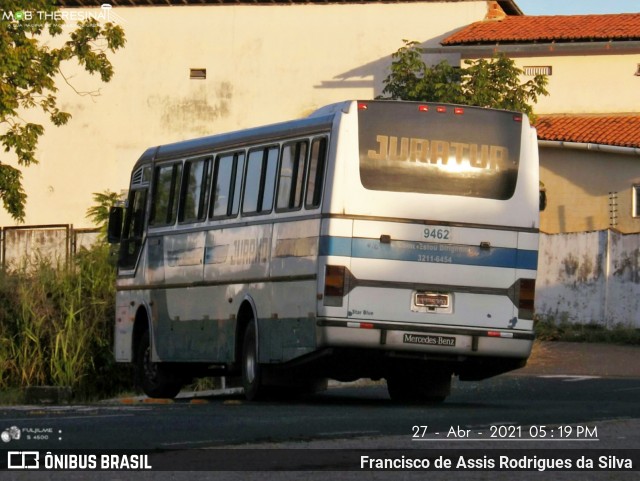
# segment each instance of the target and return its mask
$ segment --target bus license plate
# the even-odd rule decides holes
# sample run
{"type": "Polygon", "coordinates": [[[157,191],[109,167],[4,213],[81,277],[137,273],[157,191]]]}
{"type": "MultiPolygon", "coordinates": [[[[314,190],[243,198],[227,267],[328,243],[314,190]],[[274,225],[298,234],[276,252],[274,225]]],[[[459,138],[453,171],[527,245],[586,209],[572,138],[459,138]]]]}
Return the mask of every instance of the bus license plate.
{"type": "Polygon", "coordinates": [[[419,292],[415,294],[414,302],[416,306],[421,307],[425,307],[433,309],[440,309],[444,308],[445,309],[450,307],[450,294],[437,293],[419,292]]]}

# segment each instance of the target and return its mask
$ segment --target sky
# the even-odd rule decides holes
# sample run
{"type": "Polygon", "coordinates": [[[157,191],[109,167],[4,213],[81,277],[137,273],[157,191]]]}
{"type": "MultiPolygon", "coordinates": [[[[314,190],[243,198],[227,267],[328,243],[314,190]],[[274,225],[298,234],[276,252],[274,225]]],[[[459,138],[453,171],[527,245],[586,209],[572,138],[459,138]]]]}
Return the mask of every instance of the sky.
{"type": "Polygon", "coordinates": [[[516,3],[525,14],[530,15],[565,15],[588,14],[625,13],[640,13],[640,0],[515,0],[516,3]]]}

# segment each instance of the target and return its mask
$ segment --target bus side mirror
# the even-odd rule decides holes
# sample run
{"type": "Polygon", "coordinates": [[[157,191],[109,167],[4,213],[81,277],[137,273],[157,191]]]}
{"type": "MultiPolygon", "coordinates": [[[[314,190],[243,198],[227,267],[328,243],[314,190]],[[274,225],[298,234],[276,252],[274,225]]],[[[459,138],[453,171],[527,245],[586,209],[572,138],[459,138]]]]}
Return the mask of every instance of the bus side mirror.
{"type": "Polygon", "coordinates": [[[545,210],[547,206],[547,197],[546,190],[542,189],[539,192],[539,209],[541,212],[545,210]]]}
{"type": "Polygon", "coordinates": [[[124,213],[124,208],[119,206],[114,206],[110,208],[107,235],[108,242],[111,244],[119,243],[121,241],[124,213]]]}

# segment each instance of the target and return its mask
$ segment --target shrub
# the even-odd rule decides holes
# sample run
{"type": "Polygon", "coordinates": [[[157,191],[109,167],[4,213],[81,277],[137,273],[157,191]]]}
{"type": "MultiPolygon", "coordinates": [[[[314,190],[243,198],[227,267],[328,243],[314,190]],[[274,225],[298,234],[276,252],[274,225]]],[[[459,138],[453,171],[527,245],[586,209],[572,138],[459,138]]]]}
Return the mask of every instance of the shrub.
{"type": "Polygon", "coordinates": [[[87,399],[111,395],[130,386],[129,370],[116,364],[112,354],[115,286],[115,271],[110,262],[110,250],[108,245],[100,244],[88,249],[82,249],[68,266],[41,258],[17,269],[0,274],[0,385],[2,389],[32,386],[50,385],[71,387],[76,399],[87,399]]]}

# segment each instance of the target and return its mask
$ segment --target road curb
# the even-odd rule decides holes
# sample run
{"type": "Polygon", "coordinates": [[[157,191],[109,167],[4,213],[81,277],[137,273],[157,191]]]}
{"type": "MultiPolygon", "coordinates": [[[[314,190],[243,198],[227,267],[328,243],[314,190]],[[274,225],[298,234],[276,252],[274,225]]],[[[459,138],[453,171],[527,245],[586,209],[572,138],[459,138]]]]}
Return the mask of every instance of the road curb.
{"type": "Polygon", "coordinates": [[[122,404],[126,405],[145,404],[171,404],[182,401],[187,401],[191,404],[205,404],[209,402],[207,398],[230,396],[244,393],[242,388],[227,388],[223,389],[219,389],[199,391],[181,391],[175,399],[152,398],[145,395],[131,396],[115,398],[103,401],[104,404],[122,404]]]}

